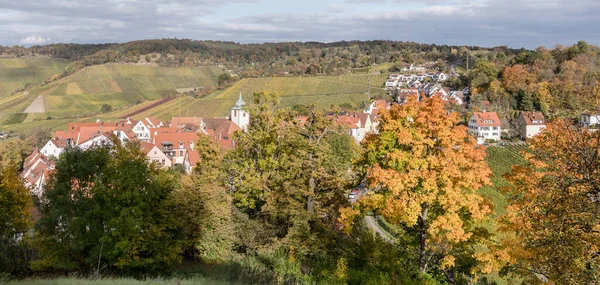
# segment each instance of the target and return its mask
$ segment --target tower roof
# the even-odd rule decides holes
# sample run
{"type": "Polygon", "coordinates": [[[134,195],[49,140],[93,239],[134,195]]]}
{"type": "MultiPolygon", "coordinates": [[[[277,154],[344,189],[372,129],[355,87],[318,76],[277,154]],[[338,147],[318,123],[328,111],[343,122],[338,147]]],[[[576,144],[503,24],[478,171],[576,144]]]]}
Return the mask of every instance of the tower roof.
{"type": "Polygon", "coordinates": [[[246,104],[242,98],[242,96],[241,92],[240,92],[238,100],[237,100],[233,109],[242,109],[242,107],[246,105],[246,104]]]}

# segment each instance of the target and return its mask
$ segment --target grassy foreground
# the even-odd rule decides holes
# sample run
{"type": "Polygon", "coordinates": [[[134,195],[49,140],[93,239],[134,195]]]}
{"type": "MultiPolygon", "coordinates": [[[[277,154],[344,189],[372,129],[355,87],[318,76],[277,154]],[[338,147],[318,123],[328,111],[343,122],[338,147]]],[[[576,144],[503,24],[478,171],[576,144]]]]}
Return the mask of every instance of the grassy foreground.
{"type": "Polygon", "coordinates": [[[145,285],[149,284],[160,285],[189,285],[193,284],[202,285],[242,285],[242,283],[233,283],[225,281],[221,281],[203,277],[195,277],[188,279],[155,279],[139,280],[124,278],[109,278],[96,280],[72,278],[48,279],[30,279],[15,281],[11,281],[4,283],[0,280],[0,283],[14,285],[145,285]]]}

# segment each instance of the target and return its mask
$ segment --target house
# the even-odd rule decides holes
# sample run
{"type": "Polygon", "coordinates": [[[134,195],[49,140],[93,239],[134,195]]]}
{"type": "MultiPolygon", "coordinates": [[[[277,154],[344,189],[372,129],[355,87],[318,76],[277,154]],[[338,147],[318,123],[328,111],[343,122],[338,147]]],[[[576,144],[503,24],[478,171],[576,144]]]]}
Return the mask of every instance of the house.
{"type": "Polygon", "coordinates": [[[439,73],[435,73],[432,79],[437,82],[444,81],[446,81],[448,78],[448,76],[442,72],[437,72],[439,73]]]}
{"type": "Polygon", "coordinates": [[[232,149],[235,145],[233,138],[234,133],[238,131],[243,131],[238,125],[231,121],[225,118],[215,118],[211,119],[203,119],[203,126],[202,130],[205,134],[210,136],[214,138],[221,147],[227,150],[232,149]]]}
{"type": "Polygon", "coordinates": [[[230,116],[230,120],[236,124],[239,128],[246,132],[250,123],[250,117],[248,112],[244,110],[244,106],[247,104],[243,101],[241,91],[238,99],[235,104],[235,105],[231,110],[230,116]]]}
{"type": "Polygon", "coordinates": [[[192,132],[184,132],[182,133],[161,133],[156,135],[154,139],[155,140],[155,144],[172,162],[172,166],[179,164],[184,165],[185,160],[188,151],[195,149],[195,144],[198,140],[198,133],[192,132]]]}
{"type": "Polygon", "coordinates": [[[398,104],[404,104],[410,96],[411,97],[416,97],[418,101],[419,100],[421,99],[420,93],[418,89],[400,89],[398,93],[398,95],[397,100],[398,104]]]}
{"type": "Polygon", "coordinates": [[[600,114],[594,113],[585,113],[581,114],[579,123],[581,127],[587,127],[591,129],[597,129],[600,124],[600,114]]]}
{"type": "Polygon", "coordinates": [[[380,99],[380,100],[373,101],[368,107],[363,110],[363,113],[371,114],[373,117],[377,117],[379,114],[380,110],[384,109],[389,110],[391,107],[391,103],[384,99],[380,99]]]}
{"type": "Polygon", "coordinates": [[[522,139],[531,138],[536,135],[540,133],[542,130],[546,128],[546,121],[544,115],[540,112],[521,112],[518,119],[518,123],[519,133],[522,139]]]}
{"type": "Polygon", "coordinates": [[[414,79],[414,75],[408,74],[410,75],[401,75],[399,79],[400,79],[400,81],[404,82],[408,82],[414,79]]]}
{"type": "Polygon", "coordinates": [[[499,141],[501,137],[501,122],[496,112],[487,112],[475,112],[472,116],[468,123],[468,131],[476,136],[479,144],[483,143],[487,140],[492,140],[499,141]]]}
{"type": "Polygon", "coordinates": [[[154,128],[158,128],[163,126],[162,122],[153,117],[145,117],[147,118],[141,120],[134,125],[133,130],[137,137],[140,141],[149,142],[150,140],[151,129],[154,128]]]}
{"type": "Polygon", "coordinates": [[[400,82],[396,79],[397,80],[389,79],[388,79],[385,84],[385,86],[388,90],[389,89],[398,87],[399,83],[400,82]]]}
{"type": "Polygon", "coordinates": [[[414,76],[415,80],[422,81],[420,82],[426,81],[424,80],[428,77],[427,76],[426,74],[419,74],[414,76]]]}
{"type": "Polygon", "coordinates": [[[70,138],[62,138],[54,137],[48,141],[40,150],[40,152],[44,155],[48,157],[51,157],[58,158],[65,148],[70,145],[72,146],[74,141],[70,138]]]}
{"type": "Polygon", "coordinates": [[[401,75],[397,74],[391,74],[388,78],[388,80],[395,80],[395,81],[400,79],[401,75]]]}
{"type": "Polygon", "coordinates": [[[163,168],[170,168],[172,165],[172,160],[159,149],[156,145],[150,143],[144,142],[140,142],[140,146],[143,152],[146,154],[147,160],[150,163],[155,163],[163,168]]]}
{"type": "Polygon", "coordinates": [[[421,88],[423,84],[419,80],[415,79],[411,81],[406,85],[410,88],[416,89],[420,89],[421,88]]]}
{"type": "Polygon", "coordinates": [[[354,138],[356,142],[360,144],[367,134],[376,132],[376,123],[375,123],[372,115],[367,113],[349,113],[340,115],[334,118],[334,122],[338,125],[344,126],[348,127],[348,134],[354,138]]]}
{"type": "Polygon", "coordinates": [[[23,169],[21,173],[21,177],[23,178],[25,185],[31,192],[34,195],[38,196],[38,197],[42,195],[45,186],[48,180],[51,171],[55,169],[55,163],[35,148],[32,153],[24,160],[23,169]]]}

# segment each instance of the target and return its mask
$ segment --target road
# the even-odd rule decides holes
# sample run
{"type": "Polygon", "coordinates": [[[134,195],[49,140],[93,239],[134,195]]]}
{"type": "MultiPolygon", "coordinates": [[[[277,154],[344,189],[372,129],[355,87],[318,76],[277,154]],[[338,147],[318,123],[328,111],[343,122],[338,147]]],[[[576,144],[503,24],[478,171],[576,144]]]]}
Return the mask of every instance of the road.
{"type": "Polygon", "coordinates": [[[393,238],[391,237],[389,233],[386,232],[382,229],[380,227],[375,220],[376,219],[372,216],[365,216],[365,220],[367,223],[368,227],[375,231],[378,234],[385,240],[393,244],[394,242],[393,238]]]}

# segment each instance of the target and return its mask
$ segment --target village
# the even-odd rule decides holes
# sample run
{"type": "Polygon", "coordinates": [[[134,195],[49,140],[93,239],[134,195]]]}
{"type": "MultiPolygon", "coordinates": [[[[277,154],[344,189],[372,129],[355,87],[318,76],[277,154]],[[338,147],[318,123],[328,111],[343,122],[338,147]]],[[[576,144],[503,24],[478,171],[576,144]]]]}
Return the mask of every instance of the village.
{"type": "MultiPolygon", "coordinates": [[[[138,121],[129,118],[114,122],[106,122],[98,121],[93,123],[79,122],[69,123],[66,130],[56,131],[48,142],[41,149],[35,149],[24,161],[22,175],[26,185],[36,197],[42,194],[50,173],[55,167],[55,162],[67,147],[77,147],[83,150],[102,144],[111,143],[111,136],[115,137],[122,143],[129,141],[139,141],[142,150],[146,155],[148,163],[154,163],[164,169],[176,167],[187,173],[191,173],[200,159],[195,144],[200,135],[210,136],[225,150],[232,150],[235,146],[234,133],[247,130],[251,122],[250,115],[246,109],[246,104],[240,94],[228,117],[219,118],[173,117],[170,122],[164,122],[150,116],[138,121]]],[[[410,95],[420,99],[439,95],[450,104],[459,104],[460,97],[445,96],[459,92],[449,92],[436,83],[429,90],[427,84],[424,88],[408,91],[400,90],[397,103],[382,99],[374,101],[361,112],[342,111],[338,112],[327,112],[326,116],[331,119],[358,143],[359,145],[368,134],[378,132],[378,120],[382,109],[390,109],[393,104],[403,104],[410,95]]],[[[468,131],[476,138],[478,145],[501,142],[509,126],[506,120],[501,120],[496,112],[473,112],[468,124],[468,131]]],[[[542,112],[521,112],[518,119],[518,136],[523,140],[534,137],[545,128],[546,120],[542,112]]],[[[580,121],[580,125],[594,129],[600,124],[600,115],[582,114],[580,121]]],[[[302,126],[308,118],[304,116],[298,116],[294,120],[302,126]]],[[[402,76],[398,76],[400,81],[402,76]]]]}

